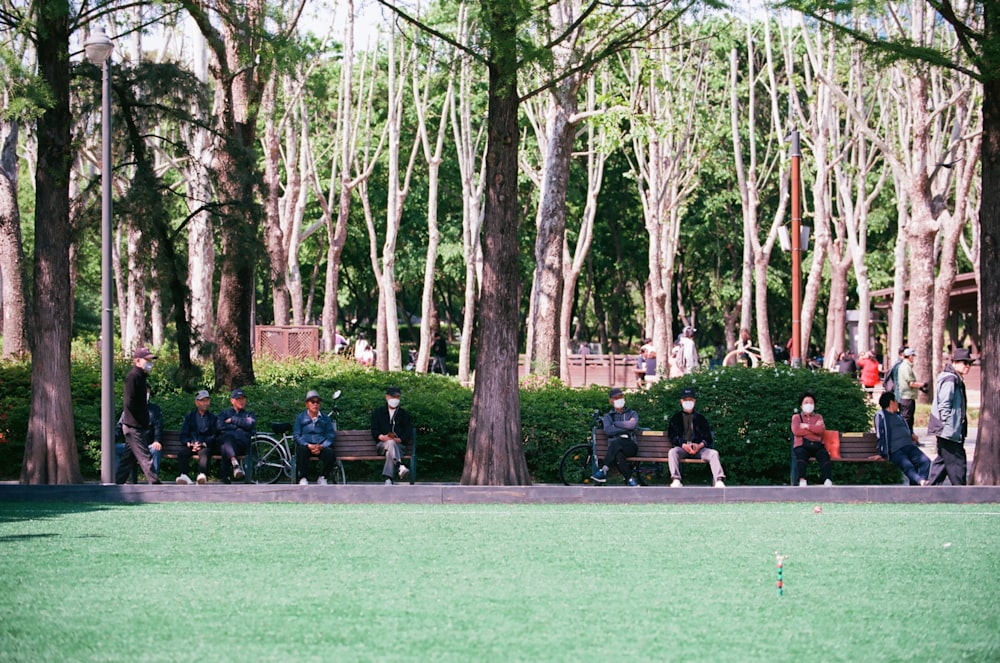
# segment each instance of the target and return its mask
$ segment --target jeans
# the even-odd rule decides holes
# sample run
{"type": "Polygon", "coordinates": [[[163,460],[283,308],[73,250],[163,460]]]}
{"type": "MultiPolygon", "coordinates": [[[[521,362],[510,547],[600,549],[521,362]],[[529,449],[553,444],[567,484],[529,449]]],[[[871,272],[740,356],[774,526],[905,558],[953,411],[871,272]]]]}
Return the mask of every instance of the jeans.
{"type": "Polygon", "coordinates": [[[914,445],[910,444],[898,449],[890,454],[890,461],[899,467],[910,481],[911,485],[919,485],[921,481],[926,480],[928,476],[931,465],[931,460],[914,445]]]}

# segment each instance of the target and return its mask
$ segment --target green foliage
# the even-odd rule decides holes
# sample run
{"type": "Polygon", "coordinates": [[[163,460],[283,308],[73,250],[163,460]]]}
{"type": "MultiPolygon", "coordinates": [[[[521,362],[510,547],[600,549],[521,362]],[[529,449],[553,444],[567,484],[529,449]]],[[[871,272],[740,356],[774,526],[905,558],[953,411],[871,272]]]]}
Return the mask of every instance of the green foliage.
{"type": "MultiPolygon", "coordinates": [[[[855,381],[837,373],[780,367],[758,368],[726,367],[662,383],[627,395],[628,404],[639,413],[641,427],[662,431],[677,408],[681,389],[690,385],[698,391],[698,408],[710,421],[731,484],[781,484],[787,482],[790,459],[790,419],[801,391],[808,389],[816,395],[817,407],[830,430],[869,431],[874,410],[855,381]]],[[[450,377],[409,372],[385,373],[364,368],[340,357],[286,362],[261,359],[254,363],[258,384],[245,386],[249,409],[257,413],[260,432],[271,432],[271,422],[290,422],[302,409],[305,392],[316,388],[324,398],[324,412],[333,406],[332,394],[340,389],[338,427],[342,429],[368,429],[372,410],[383,403],[386,386],[401,386],[403,406],[412,414],[417,429],[418,475],[421,481],[458,481],[463,467],[473,392],[450,377]]],[[[609,409],[606,387],[568,388],[553,380],[539,385],[522,385],[520,414],[524,449],[534,482],[558,483],[558,465],[564,451],[577,443],[588,442],[593,409],[609,409]]],[[[0,478],[17,477],[23,455],[30,400],[30,362],[0,362],[0,478]]],[[[89,347],[74,356],[72,371],[72,411],[84,477],[97,478],[100,470],[100,367],[89,347]]],[[[177,363],[165,357],[157,361],[150,381],[154,401],[163,409],[165,429],[178,429],[185,414],[193,408],[193,397],[170,380],[177,363]]],[[[835,466],[837,480],[848,483],[898,481],[896,468],[866,468],[864,476],[854,477],[854,468],[835,466]]],[[[380,468],[353,463],[348,471],[352,481],[377,480],[380,468]]],[[[115,417],[120,412],[121,386],[130,364],[118,362],[115,377],[115,417]]],[[[228,392],[213,392],[210,384],[200,385],[212,392],[212,412],[229,407],[228,392]]],[[[700,468],[691,468],[691,481],[698,483],[700,468]]]]}

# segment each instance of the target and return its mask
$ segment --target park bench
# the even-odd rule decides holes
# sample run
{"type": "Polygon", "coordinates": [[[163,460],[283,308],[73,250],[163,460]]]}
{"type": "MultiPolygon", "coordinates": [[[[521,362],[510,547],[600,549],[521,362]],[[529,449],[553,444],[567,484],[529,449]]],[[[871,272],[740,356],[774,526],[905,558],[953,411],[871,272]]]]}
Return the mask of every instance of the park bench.
{"type": "MultiPolygon", "coordinates": [[[[162,444],[161,458],[177,459],[184,445],[181,441],[181,435],[179,430],[168,430],[164,429],[162,433],[161,446],[162,444]]],[[[249,480],[249,472],[245,464],[246,455],[237,456],[246,473],[245,481],[249,480]]],[[[217,453],[213,453],[210,458],[215,461],[221,461],[221,454],[217,453]]],[[[195,454],[192,459],[197,463],[197,457],[195,454]]]]}
{"type": "MultiPolygon", "coordinates": [[[[877,445],[877,435],[873,432],[838,432],[840,446],[839,453],[840,457],[835,459],[831,453],[831,462],[836,463],[847,463],[856,464],[859,474],[863,469],[864,464],[883,463],[888,463],[889,461],[878,456],[877,445]]],[[[796,484],[795,469],[795,459],[793,454],[791,460],[791,472],[790,477],[792,486],[796,484]]],[[[812,457],[810,461],[816,461],[812,457]]]]}
{"type": "MultiPolygon", "coordinates": [[[[665,464],[669,461],[669,453],[672,445],[665,431],[637,430],[636,439],[638,446],[637,456],[627,457],[627,461],[636,465],[640,476],[645,475],[641,466],[665,464]]],[[[597,458],[600,462],[606,457],[608,442],[607,435],[603,429],[597,428],[595,432],[597,458]]],[[[681,459],[681,463],[700,464],[707,464],[704,460],[693,458],[681,459]]]]}
{"type": "MultiPolygon", "coordinates": [[[[335,435],[334,446],[336,457],[339,462],[364,461],[372,461],[383,462],[385,457],[376,451],[376,443],[372,436],[371,430],[364,430],[337,430],[335,435]]],[[[410,471],[408,477],[409,483],[414,485],[416,474],[416,431],[414,428],[411,434],[412,442],[409,449],[402,449],[402,461],[409,461],[407,464],[410,471]]]]}

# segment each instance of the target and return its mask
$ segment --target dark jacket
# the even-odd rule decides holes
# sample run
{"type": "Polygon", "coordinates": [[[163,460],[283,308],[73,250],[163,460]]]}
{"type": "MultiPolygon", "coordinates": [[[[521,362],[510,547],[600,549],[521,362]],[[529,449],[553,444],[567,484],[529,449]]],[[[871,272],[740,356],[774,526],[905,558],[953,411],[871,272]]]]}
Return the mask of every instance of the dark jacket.
{"type": "MultiPolygon", "coordinates": [[[[713,437],[711,427],[708,421],[700,412],[695,411],[692,413],[693,419],[693,436],[691,442],[704,444],[708,448],[713,448],[713,437]]],[[[669,423],[668,430],[668,436],[670,441],[673,446],[678,447],[683,446],[687,441],[684,434],[684,415],[683,411],[679,411],[672,416],[669,423]]]]}
{"type": "MultiPolygon", "coordinates": [[[[147,403],[147,407],[149,419],[149,426],[145,429],[145,433],[143,439],[147,446],[154,442],[162,442],[163,422],[163,417],[161,408],[157,405],[153,403],[147,403]]],[[[123,439],[124,434],[122,428],[124,411],[118,421],[116,429],[116,436],[123,439]]]]}
{"type": "Polygon", "coordinates": [[[889,412],[881,408],[874,416],[874,425],[877,436],[877,453],[884,458],[889,459],[894,446],[898,449],[912,443],[912,432],[903,417],[898,413],[889,412]],[[892,433],[894,429],[898,434],[905,429],[905,442],[900,445],[898,439],[893,446],[892,433]]]}
{"type": "Polygon", "coordinates": [[[252,412],[247,410],[236,412],[234,408],[230,408],[217,415],[217,426],[220,442],[228,438],[249,444],[255,434],[256,415],[252,412]]]}
{"type": "Polygon", "coordinates": [[[188,413],[183,420],[180,434],[181,444],[200,442],[211,447],[216,443],[218,433],[216,416],[209,411],[202,415],[195,409],[188,413]]]}
{"type": "Polygon", "coordinates": [[[124,389],[122,423],[127,426],[134,428],[145,429],[149,427],[150,423],[148,407],[147,384],[147,373],[138,367],[134,365],[125,378],[124,389]]]}
{"type": "Polygon", "coordinates": [[[408,445],[412,442],[412,421],[408,412],[403,407],[397,407],[393,420],[390,420],[388,405],[383,405],[372,412],[371,419],[371,431],[373,440],[378,441],[378,436],[394,432],[403,444],[408,445]]]}
{"type": "Polygon", "coordinates": [[[603,429],[609,438],[622,435],[627,435],[634,438],[638,423],[638,415],[634,410],[625,407],[620,414],[613,409],[603,415],[602,422],[603,429]]]}
{"type": "Polygon", "coordinates": [[[293,433],[296,444],[304,446],[311,444],[320,444],[325,448],[330,446],[334,443],[335,433],[332,421],[328,415],[320,412],[314,423],[307,410],[303,410],[295,419],[293,433]]]}

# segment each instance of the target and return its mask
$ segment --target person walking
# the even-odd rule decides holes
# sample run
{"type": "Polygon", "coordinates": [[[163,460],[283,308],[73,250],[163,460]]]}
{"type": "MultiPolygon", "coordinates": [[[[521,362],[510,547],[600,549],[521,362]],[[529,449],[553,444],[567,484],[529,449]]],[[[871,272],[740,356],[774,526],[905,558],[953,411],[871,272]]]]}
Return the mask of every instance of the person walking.
{"type": "Polygon", "coordinates": [[[147,434],[151,424],[148,405],[148,384],[147,377],[151,373],[156,356],[147,347],[139,347],[133,351],[133,366],[125,378],[123,398],[122,428],[125,440],[125,447],[116,475],[116,484],[124,484],[130,476],[137,462],[149,484],[161,484],[158,474],[154,468],[151,453],[147,443],[147,434]]]}
{"type": "Polygon", "coordinates": [[[950,361],[936,378],[934,395],[928,428],[928,433],[936,436],[938,454],[932,461],[927,481],[932,485],[940,485],[947,477],[953,485],[966,485],[967,471],[967,459],[964,447],[964,441],[968,431],[967,416],[967,401],[964,377],[969,372],[972,362],[971,352],[963,347],[954,351],[950,361]]]}
{"type": "Polygon", "coordinates": [[[613,407],[602,417],[602,427],[608,438],[608,445],[603,464],[591,477],[595,482],[605,483],[611,466],[617,467],[623,478],[629,486],[639,486],[638,482],[632,475],[632,468],[625,458],[634,456],[639,452],[635,434],[638,424],[638,414],[633,410],[626,407],[623,391],[616,387],[609,391],[609,402],[613,407]]]}

